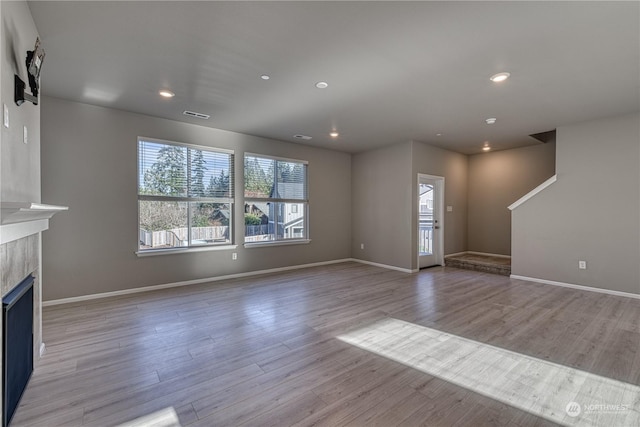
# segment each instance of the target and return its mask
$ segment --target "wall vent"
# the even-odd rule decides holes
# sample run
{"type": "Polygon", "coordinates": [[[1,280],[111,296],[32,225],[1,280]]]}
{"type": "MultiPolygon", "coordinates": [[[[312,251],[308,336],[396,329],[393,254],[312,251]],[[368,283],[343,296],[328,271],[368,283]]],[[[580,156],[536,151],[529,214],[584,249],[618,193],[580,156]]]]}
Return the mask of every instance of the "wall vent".
{"type": "Polygon", "coordinates": [[[304,140],[310,140],[313,138],[305,135],[297,134],[293,136],[294,138],[304,140]]]}
{"type": "Polygon", "coordinates": [[[210,115],[195,112],[186,110],[183,113],[183,115],[195,118],[202,119],[206,120],[210,118],[210,115]]]}

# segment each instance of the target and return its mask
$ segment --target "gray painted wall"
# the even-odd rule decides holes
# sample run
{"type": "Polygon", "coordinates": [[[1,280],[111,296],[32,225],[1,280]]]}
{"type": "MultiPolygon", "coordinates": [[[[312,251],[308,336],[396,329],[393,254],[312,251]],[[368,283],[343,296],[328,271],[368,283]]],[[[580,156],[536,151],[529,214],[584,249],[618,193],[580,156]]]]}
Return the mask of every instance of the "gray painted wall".
{"type": "Polygon", "coordinates": [[[352,160],[352,231],[353,235],[351,250],[354,258],[411,270],[411,214],[410,210],[412,193],[411,176],[411,142],[407,142],[353,155],[352,160]],[[364,249],[360,248],[364,243],[364,249]]]}
{"type": "Polygon", "coordinates": [[[557,132],[557,182],[513,211],[512,236],[512,272],[517,275],[625,292],[640,294],[640,115],[636,114],[558,127],[557,132]],[[587,260],[587,270],[578,270],[578,260],[587,260]]]}
{"type": "Polygon", "coordinates": [[[445,177],[444,212],[444,255],[461,252],[467,250],[467,221],[468,209],[467,205],[468,193],[468,156],[434,147],[420,142],[413,142],[411,158],[412,162],[412,172],[411,176],[412,190],[411,216],[412,220],[411,258],[413,270],[418,268],[417,259],[418,255],[417,246],[418,199],[417,184],[417,174],[425,174],[445,177]],[[445,206],[451,206],[453,210],[447,213],[445,206]]]}
{"type": "Polygon", "coordinates": [[[6,128],[0,123],[1,140],[0,151],[1,174],[0,197],[1,201],[22,201],[41,202],[40,171],[40,107],[27,102],[18,107],[14,101],[14,75],[18,74],[26,84],[26,91],[30,93],[25,62],[27,50],[33,50],[38,33],[26,2],[22,1],[2,1],[2,48],[1,61],[2,77],[1,84],[2,102],[9,108],[10,128],[6,128]],[[23,144],[23,129],[26,125],[28,132],[28,144],[23,144]]]}
{"type": "MultiPolygon", "coordinates": [[[[495,253],[492,236],[467,235],[467,227],[477,221],[479,186],[491,185],[497,195],[514,194],[510,199],[494,203],[506,206],[546,178],[552,170],[553,145],[499,152],[473,158],[412,141],[354,155],[313,148],[50,98],[43,99],[42,183],[43,199],[71,207],[69,212],[51,219],[51,229],[43,235],[45,300],[50,300],[351,257],[410,270],[417,269],[416,233],[417,209],[416,174],[421,173],[445,177],[445,205],[454,207],[452,212],[445,212],[445,255],[469,249],[495,253]],[[231,261],[231,251],[218,251],[139,258],[134,254],[137,245],[136,138],[141,136],[234,149],[239,160],[245,151],[309,160],[311,244],[249,249],[238,246],[238,261],[231,261]],[[520,172],[527,188],[516,186],[520,172]],[[535,161],[536,169],[521,173],[535,161]]],[[[640,189],[638,117],[634,115],[558,128],[557,183],[513,212],[513,274],[638,293],[640,243],[640,189]],[[604,215],[604,207],[618,206],[614,221],[604,215]],[[577,271],[577,259],[589,261],[589,270],[577,271]]],[[[242,185],[237,187],[237,206],[242,206],[242,185]]],[[[242,209],[236,209],[235,222],[242,222],[242,209]]],[[[236,162],[236,175],[242,177],[242,162],[236,162]]]]}
{"type": "Polygon", "coordinates": [[[511,212],[507,207],[550,177],[555,174],[555,142],[521,148],[473,155],[469,157],[468,238],[467,250],[494,254],[511,255],[511,212]]]}
{"type": "Polygon", "coordinates": [[[445,176],[445,204],[454,206],[453,212],[445,214],[445,254],[466,250],[466,240],[467,156],[447,151],[418,142],[412,141],[354,155],[352,161],[352,192],[353,196],[352,223],[352,254],[354,258],[410,270],[417,270],[417,173],[445,176]]]}
{"type": "Polygon", "coordinates": [[[42,102],[42,198],[69,207],[69,211],[52,219],[51,228],[43,237],[44,300],[51,300],[260,270],[347,258],[351,257],[351,158],[349,154],[272,140],[51,98],[44,98],[42,102]],[[246,249],[240,244],[237,249],[238,261],[231,261],[231,250],[168,255],[138,258],[135,254],[137,247],[137,136],[211,146],[235,150],[237,176],[235,224],[243,224],[242,158],[245,151],[308,161],[311,244],[246,249]]]}
{"type": "MultiPolygon", "coordinates": [[[[26,50],[32,50],[38,33],[27,4],[23,1],[0,1],[0,104],[8,106],[9,112],[9,129],[0,122],[0,201],[21,201],[40,202],[40,107],[27,102],[18,108],[14,101],[14,75],[17,74],[27,83],[26,61],[26,50]],[[28,144],[23,144],[23,125],[28,127],[28,144]]],[[[38,234],[0,246],[0,265],[3,286],[7,292],[7,283],[12,283],[11,287],[18,284],[15,277],[24,278],[30,272],[35,272],[34,294],[34,363],[39,361],[39,349],[42,342],[41,301],[42,282],[38,268],[41,253],[37,250],[39,239],[38,234]]],[[[0,315],[0,339],[2,339],[2,320],[0,315]]],[[[0,401],[0,414],[3,410],[3,402],[0,401]]],[[[4,368],[0,359],[0,369],[4,368]]]]}

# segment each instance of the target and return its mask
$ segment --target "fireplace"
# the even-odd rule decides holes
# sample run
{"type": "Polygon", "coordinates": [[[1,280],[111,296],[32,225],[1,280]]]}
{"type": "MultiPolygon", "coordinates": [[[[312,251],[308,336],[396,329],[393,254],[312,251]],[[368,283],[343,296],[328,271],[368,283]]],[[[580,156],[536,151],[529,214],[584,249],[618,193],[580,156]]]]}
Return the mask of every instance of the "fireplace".
{"type": "Polygon", "coordinates": [[[3,312],[3,336],[2,355],[3,359],[2,384],[3,413],[2,426],[6,427],[10,422],[17,407],[33,371],[33,314],[34,306],[33,293],[34,276],[30,275],[17,286],[2,298],[3,312]]]}
{"type": "Polygon", "coordinates": [[[42,340],[42,285],[40,268],[41,260],[41,244],[42,232],[49,228],[49,219],[57,212],[67,210],[67,207],[49,205],[33,202],[12,202],[0,201],[0,276],[0,294],[3,303],[2,354],[0,369],[2,379],[1,406],[2,427],[6,427],[13,417],[35,365],[44,352],[44,344],[42,340]]]}

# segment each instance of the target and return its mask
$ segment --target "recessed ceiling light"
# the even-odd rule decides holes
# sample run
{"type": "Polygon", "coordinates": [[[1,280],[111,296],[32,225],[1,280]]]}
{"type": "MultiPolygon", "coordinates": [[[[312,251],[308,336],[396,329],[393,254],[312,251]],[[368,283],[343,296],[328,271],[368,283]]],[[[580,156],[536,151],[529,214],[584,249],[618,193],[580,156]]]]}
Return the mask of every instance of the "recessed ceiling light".
{"type": "Polygon", "coordinates": [[[163,97],[167,98],[171,98],[175,96],[175,92],[174,94],[172,91],[165,89],[163,89],[159,91],[159,94],[163,97]]]}
{"type": "Polygon", "coordinates": [[[494,74],[494,75],[490,77],[490,79],[492,82],[496,82],[496,83],[505,81],[507,79],[510,77],[510,73],[506,72],[502,72],[500,73],[494,74]]]}
{"type": "Polygon", "coordinates": [[[333,138],[337,138],[339,135],[340,134],[336,131],[334,131],[330,133],[330,136],[333,138]]]}
{"type": "Polygon", "coordinates": [[[265,80],[269,80],[270,78],[270,76],[265,74],[263,74],[262,76],[261,74],[261,79],[265,80]]]}
{"type": "Polygon", "coordinates": [[[324,89],[328,87],[328,83],[323,81],[320,81],[315,84],[316,87],[320,89],[324,89]]]}
{"type": "Polygon", "coordinates": [[[437,133],[436,136],[438,137],[442,136],[442,133],[437,133]]]}
{"type": "Polygon", "coordinates": [[[496,118],[489,118],[485,120],[486,124],[492,125],[490,124],[495,124],[497,120],[496,118]]]}
{"type": "Polygon", "coordinates": [[[485,146],[481,149],[486,152],[486,151],[490,151],[491,149],[491,147],[489,146],[485,146]]]}

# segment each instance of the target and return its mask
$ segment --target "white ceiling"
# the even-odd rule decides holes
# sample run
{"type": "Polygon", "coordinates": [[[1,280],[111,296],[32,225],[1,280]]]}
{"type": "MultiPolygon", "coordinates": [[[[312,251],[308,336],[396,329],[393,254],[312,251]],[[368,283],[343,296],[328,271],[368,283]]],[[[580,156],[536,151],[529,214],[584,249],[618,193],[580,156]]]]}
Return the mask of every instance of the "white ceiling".
{"type": "Polygon", "coordinates": [[[34,1],[28,2],[47,55],[42,68],[41,91],[45,95],[287,141],[353,152],[413,139],[463,153],[478,153],[486,140],[496,150],[540,143],[527,135],[548,131],[565,124],[639,111],[640,107],[640,2],[306,2],[226,2],[142,1],[80,2],[34,1]],[[511,78],[501,84],[492,83],[488,77],[503,70],[511,73],[511,78]],[[184,109],[212,115],[207,122],[182,116],[184,109]],[[177,94],[173,99],[162,99],[157,92],[166,87],[177,94]],[[312,141],[296,141],[294,134],[312,135],[312,141]],[[327,81],[330,87],[322,90],[315,87],[317,81],[327,81]],[[341,134],[335,141],[328,134],[335,127],[341,134]],[[490,116],[498,119],[494,126],[484,123],[490,116]],[[261,74],[269,74],[271,80],[261,80],[261,74]]]}

